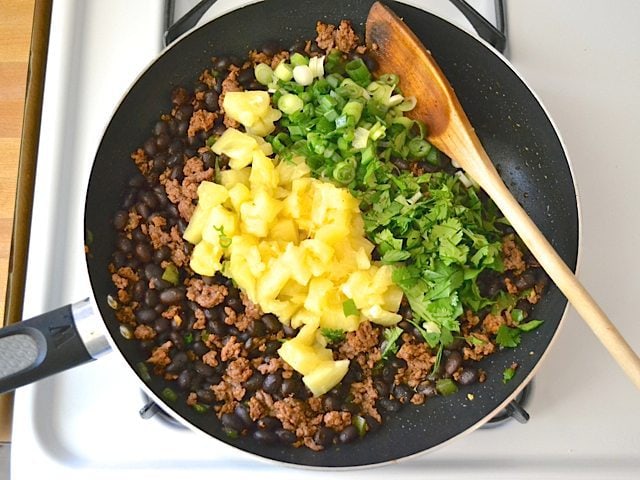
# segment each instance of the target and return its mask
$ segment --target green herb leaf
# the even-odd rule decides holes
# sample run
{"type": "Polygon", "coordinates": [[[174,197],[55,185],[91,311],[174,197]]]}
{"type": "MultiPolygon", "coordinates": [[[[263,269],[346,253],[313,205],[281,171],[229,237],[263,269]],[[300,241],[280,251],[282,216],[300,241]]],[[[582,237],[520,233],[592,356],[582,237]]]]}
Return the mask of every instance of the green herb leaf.
{"type": "Polygon", "coordinates": [[[321,328],[320,331],[323,336],[331,343],[338,343],[344,340],[346,335],[345,331],[341,329],[321,328]]]}
{"type": "Polygon", "coordinates": [[[543,322],[542,320],[531,320],[527,322],[519,325],[518,326],[518,327],[521,331],[528,332],[533,330],[539,327],[543,322]]]}
{"type": "Polygon", "coordinates": [[[517,371],[513,368],[509,367],[510,368],[506,368],[503,372],[503,383],[508,383],[514,376],[516,372],[517,371]]]}
{"type": "Polygon", "coordinates": [[[503,324],[499,328],[496,337],[496,343],[502,347],[514,348],[518,346],[520,342],[520,330],[517,328],[511,328],[503,324]]]}
{"type": "Polygon", "coordinates": [[[390,355],[394,354],[398,351],[398,347],[397,342],[403,331],[401,327],[396,326],[383,329],[383,337],[384,339],[381,346],[382,356],[382,360],[387,359],[390,355]]]}

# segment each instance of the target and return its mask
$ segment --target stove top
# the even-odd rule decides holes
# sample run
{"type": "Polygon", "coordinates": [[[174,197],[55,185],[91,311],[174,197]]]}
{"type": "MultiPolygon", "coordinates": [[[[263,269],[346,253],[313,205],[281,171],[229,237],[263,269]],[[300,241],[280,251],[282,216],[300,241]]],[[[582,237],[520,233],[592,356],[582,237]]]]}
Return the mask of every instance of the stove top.
{"type": "MultiPolygon", "coordinates": [[[[581,277],[635,349],[640,351],[640,325],[633,316],[638,283],[630,274],[640,268],[636,251],[640,238],[640,214],[626,198],[637,187],[640,171],[630,153],[638,124],[633,112],[640,110],[640,101],[635,93],[640,76],[637,53],[640,41],[630,14],[613,13],[603,2],[585,12],[580,1],[540,2],[516,2],[508,4],[509,50],[511,60],[546,103],[566,141],[582,196],[583,226],[581,277]],[[617,117],[615,144],[610,147],[597,139],[603,119],[617,117]],[[617,25],[617,38],[592,37],[605,16],[617,25]],[[610,77],[619,82],[616,92],[600,90],[610,77]],[[579,20],[586,28],[568,28],[567,19],[579,20]],[[613,225],[610,212],[616,212],[626,221],[613,225]],[[612,289],[612,279],[628,278],[612,289]],[[576,69],[590,76],[576,76],[576,69]]],[[[105,126],[123,93],[162,48],[164,10],[161,2],[72,0],[54,3],[24,313],[26,318],[91,294],[84,262],[82,222],[84,196],[93,157],[105,126]]],[[[391,465],[334,474],[357,478],[384,478],[398,473],[412,477],[465,478],[634,478],[640,470],[638,394],[571,308],[563,331],[539,371],[526,408],[532,419],[525,425],[511,421],[498,428],[478,430],[431,453],[391,465]]],[[[108,355],[98,361],[23,388],[16,393],[11,464],[13,478],[132,478],[174,478],[185,473],[259,475],[283,479],[300,477],[301,470],[265,462],[196,432],[172,427],[157,416],[145,420],[137,413],[144,404],[137,377],[118,355],[108,355]]],[[[406,2],[435,12],[468,29],[470,24],[445,0],[406,2]]],[[[213,18],[247,1],[219,0],[205,18],[213,18]]],[[[491,16],[494,2],[470,2],[491,16]]],[[[176,0],[175,15],[188,10],[189,4],[176,0]]],[[[640,5],[629,0],[626,11],[640,13],[640,5]]],[[[322,476],[321,471],[305,471],[309,478],[322,476]]]]}

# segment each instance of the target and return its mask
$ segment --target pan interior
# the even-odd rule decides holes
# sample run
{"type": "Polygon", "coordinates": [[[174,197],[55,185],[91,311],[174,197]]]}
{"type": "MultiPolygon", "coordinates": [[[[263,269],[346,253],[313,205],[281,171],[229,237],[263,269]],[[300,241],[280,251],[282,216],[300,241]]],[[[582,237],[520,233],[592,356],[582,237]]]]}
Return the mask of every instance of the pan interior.
{"type": "MultiPolygon", "coordinates": [[[[94,294],[106,324],[119,349],[133,368],[146,358],[136,345],[121,336],[113,311],[107,304],[107,295],[115,293],[107,269],[116,240],[110,220],[119,207],[129,179],[139,174],[129,155],[143,144],[160,114],[171,110],[170,93],[175,85],[192,85],[213,56],[234,54],[242,57],[271,39],[290,46],[297,40],[315,37],[316,20],[333,23],[348,17],[361,35],[371,0],[311,2],[307,1],[267,0],[230,13],[205,25],[187,36],[162,54],[135,83],[118,108],[105,133],[95,159],[86,202],[85,223],[92,241],[87,259],[94,294]]],[[[575,269],[578,241],[578,215],[573,180],[562,145],[546,113],[529,89],[506,63],[491,50],[471,36],[439,18],[410,6],[394,2],[390,5],[407,23],[430,50],[449,79],[488,153],[496,164],[507,185],[570,267],[575,269]]],[[[184,404],[170,407],[195,427],[223,441],[260,456],[288,463],[311,466],[353,466],[377,464],[409,456],[442,444],[482,421],[513,393],[538,362],[555,333],[566,306],[566,300],[552,284],[530,317],[546,320],[541,328],[524,336],[520,347],[505,350],[485,359],[479,366],[487,372],[487,382],[461,388],[457,395],[433,398],[421,407],[407,406],[389,418],[383,428],[352,444],[333,447],[323,452],[263,445],[249,438],[228,439],[215,417],[196,413],[184,404]],[[513,362],[519,363],[518,376],[506,385],[502,380],[502,372],[513,362]]],[[[145,382],[158,396],[166,385],[157,379],[145,382]]]]}

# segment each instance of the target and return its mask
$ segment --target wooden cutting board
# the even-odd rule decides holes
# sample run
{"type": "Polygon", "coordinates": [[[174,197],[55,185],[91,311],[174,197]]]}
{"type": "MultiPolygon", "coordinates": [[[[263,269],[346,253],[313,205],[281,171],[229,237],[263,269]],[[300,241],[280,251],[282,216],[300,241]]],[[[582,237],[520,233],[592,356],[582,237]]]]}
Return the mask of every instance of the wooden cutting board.
{"type": "MultiPolygon", "coordinates": [[[[0,155],[0,325],[3,321],[8,263],[11,240],[14,204],[21,138],[31,36],[34,11],[34,0],[0,0],[0,155]]],[[[0,442],[9,442],[10,436],[11,396],[0,396],[0,442]]]]}

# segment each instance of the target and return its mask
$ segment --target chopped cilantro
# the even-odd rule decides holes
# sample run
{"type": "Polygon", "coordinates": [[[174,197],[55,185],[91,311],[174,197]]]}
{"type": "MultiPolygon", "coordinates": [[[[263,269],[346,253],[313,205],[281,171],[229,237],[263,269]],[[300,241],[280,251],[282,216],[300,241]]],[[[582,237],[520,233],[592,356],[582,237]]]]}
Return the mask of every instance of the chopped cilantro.
{"type": "Polygon", "coordinates": [[[503,372],[503,383],[508,383],[514,376],[516,372],[516,369],[509,367],[510,368],[506,368],[503,372]]]}
{"type": "Polygon", "coordinates": [[[331,343],[339,343],[345,339],[345,331],[341,329],[321,328],[320,330],[322,335],[331,343]]]}
{"type": "Polygon", "coordinates": [[[402,329],[397,326],[384,329],[383,334],[384,339],[381,346],[382,354],[382,360],[387,359],[391,354],[395,354],[398,350],[397,342],[400,337],[402,333],[402,329]]]}
{"type": "Polygon", "coordinates": [[[521,331],[528,332],[533,330],[539,327],[543,322],[542,320],[530,320],[530,321],[518,325],[518,327],[521,331]]]}
{"type": "Polygon", "coordinates": [[[513,348],[519,345],[520,341],[520,330],[517,328],[512,328],[507,326],[503,324],[499,328],[496,337],[496,342],[499,346],[513,348]]]}

